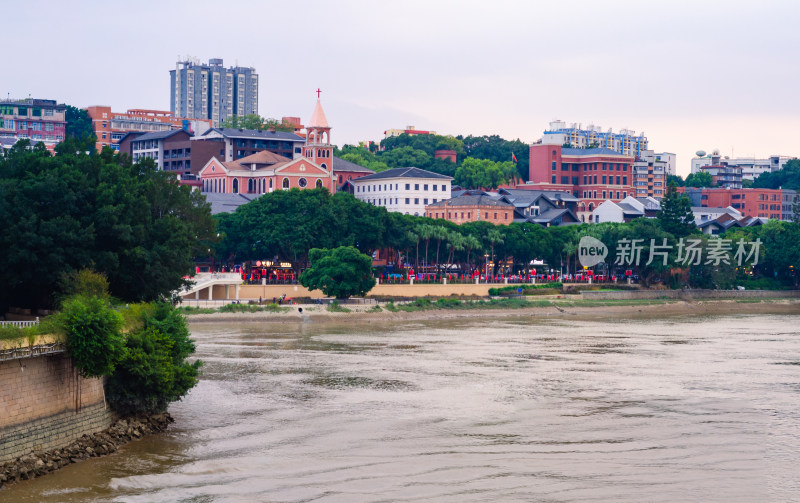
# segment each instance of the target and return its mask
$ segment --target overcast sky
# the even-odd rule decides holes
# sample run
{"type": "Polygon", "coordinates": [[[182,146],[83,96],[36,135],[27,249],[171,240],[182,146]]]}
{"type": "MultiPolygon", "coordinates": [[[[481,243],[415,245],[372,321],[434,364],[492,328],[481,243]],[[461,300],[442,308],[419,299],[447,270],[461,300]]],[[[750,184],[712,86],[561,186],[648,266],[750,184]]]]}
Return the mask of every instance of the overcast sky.
{"type": "Polygon", "coordinates": [[[694,151],[718,148],[726,156],[800,155],[800,63],[800,1],[555,1],[279,1],[180,1],[92,2],[1,0],[5,49],[0,93],[16,97],[49,98],[77,106],[110,105],[115,112],[135,108],[169,109],[169,72],[180,57],[223,58],[225,66],[253,66],[260,76],[259,112],[266,117],[299,116],[307,122],[313,110],[317,87],[322,89],[322,102],[332,129],[332,142],[339,144],[382,139],[384,130],[410,125],[444,134],[497,134],[505,138],[534,142],[553,119],[645,133],[653,150],[678,153],[678,173],[685,176],[694,151]]]}

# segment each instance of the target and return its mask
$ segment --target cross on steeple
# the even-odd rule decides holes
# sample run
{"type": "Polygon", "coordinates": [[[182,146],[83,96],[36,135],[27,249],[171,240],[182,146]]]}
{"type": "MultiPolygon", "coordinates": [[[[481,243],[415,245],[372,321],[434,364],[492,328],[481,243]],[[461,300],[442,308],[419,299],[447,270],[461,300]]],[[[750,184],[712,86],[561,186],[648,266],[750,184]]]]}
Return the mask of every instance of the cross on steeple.
{"type": "Polygon", "coordinates": [[[318,100],[320,98],[321,90],[318,88],[316,92],[317,92],[318,96],[318,100]]]}

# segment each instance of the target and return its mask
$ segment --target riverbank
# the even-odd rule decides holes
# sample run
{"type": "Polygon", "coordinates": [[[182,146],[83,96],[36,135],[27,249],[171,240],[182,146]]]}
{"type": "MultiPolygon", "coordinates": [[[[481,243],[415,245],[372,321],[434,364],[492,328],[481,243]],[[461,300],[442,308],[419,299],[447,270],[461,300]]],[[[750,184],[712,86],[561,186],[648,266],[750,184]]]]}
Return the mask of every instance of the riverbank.
{"type": "Polygon", "coordinates": [[[568,317],[602,319],[613,319],[623,317],[636,317],[701,316],[743,314],[800,314],[800,299],[723,299],[690,301],[658,299],[614,300],[589,300],[561,298],[552,298],[517,302],[507,308],[501,305],[477,304],[470,305],[464,302],[458,306],[439,306],[435,303],[415,308],[414,303],[392,305],[384,303],[368,305],[352,305],[342,306],[346,311],[330,310],[325,306],[314,305],[302,306],[286,306],[288,310],[281,312],[221,313],[188,314],[189,323],[254,321],[259,322],[297,323],[354,322],[381,322],[496,317],[568,317]]]}
{"type": "Polygon", "coordinates": [[[29,480],[55,471],[69,464],[78,462],[91,457],[98,457],[116,452],[123,445],[152,433],[164,431],[174,420],[169,413],[122,419],[117,420],[111,427],[103,431],[90,435],[84,435],[66,447],[42,452],[31,452],[14,460],[0,465],[0,490],[5,485],[25,480],[29,480]]]}

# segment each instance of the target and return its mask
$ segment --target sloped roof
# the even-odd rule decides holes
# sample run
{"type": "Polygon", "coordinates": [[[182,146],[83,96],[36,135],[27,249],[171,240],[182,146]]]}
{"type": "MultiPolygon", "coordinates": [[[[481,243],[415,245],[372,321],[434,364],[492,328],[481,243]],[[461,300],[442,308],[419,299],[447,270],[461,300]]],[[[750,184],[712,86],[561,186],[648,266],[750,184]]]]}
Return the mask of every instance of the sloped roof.
{"type": "Polygon", "coordinates": [[[544,224],[551,223],[558,218],[567,215],[571,216],[574,221],[578,222],[579,220],[575,214],[568,209],[564,208],[558,209],[551,209],[539,215],[535,216],[529,218],[528,221],[539,224],[544,224]]]}
{"type": "Polygon", "coordinates": [[[358,178],[355,182],[394,178],[423,178],[447,180],[452,180],[453,178],[448,176],[424,170],[414,167],[408,167],[406,168],[395,168],[373,174],[358,178]]]}
{"type": "Polygon", "coordinates": [[[182,132],[187,134],[190,138],[194,135],[185,131],[181,129],[175,129],[173,130],[162,131],[146,133],[136,138],[137,141],[142,140],[161,140],[182,132]]]}
{"type": "Polygon", "coordinates": [[[551,202],[555,203],[559,201],[568,202],[578,202],[581,200],[569,193],[558,191],[546,191],[518,189],[502,189],[498,192],[508,201],[518,207],[528,207],[541,197],[544,197],[551,202]]]}
{"type": "Polygon", "coordinates": [[[267,150],[263,150],[237,160],[235,162],[243,165],[254,164],[263,164],[270,165],[278,163],[283,163],[292,159],[279,155],[267,150]]]}
{"type": "Polygon", "coordinates": [[[304,139],[294,133],[278,131],[263,131],[246,129],[224,128],[210,128],[199,136],[206,136],[212,132],[216,132],[227,138],[257,138],[277,140],[292,141],[297,142],[304,141],[304,139]]]}
{"type": "Polygon", "coordinates": [[[316,127],[321,128],[329,128],[329,126],[324,112],[321,106],[320,100],[318,98],[316,105],[309,122],[306,126],[307,129],[316,127]]]}
{"type": "Polygon", "coordinates": [[[240,206],[260,197],[260,194],[223,193],[204,193],[207,202],[211,204],[211,214],[226,213],[232,213],[240,206]]]}
{"type": "Polygon", "coordinates": [[[376,173],[370,169],[340,158],[333,156],[332,168],[334,172],[338,171],[355,172],[376,173]]]}
{"type": "Polygon", "coordinates": [[[514,207],[511,204],[491,197],[485,194],[476,195],[467,194],[439,201],[428,206],[485,206],[508,207],[514,207]]]}
{"type": "Polygon", "coordinates": [[[643,215],[643,212],[637,208],[634,207],[627,203],[619,202],[614,204],[621,208],[624,214],[637,215],[643,215]]]}

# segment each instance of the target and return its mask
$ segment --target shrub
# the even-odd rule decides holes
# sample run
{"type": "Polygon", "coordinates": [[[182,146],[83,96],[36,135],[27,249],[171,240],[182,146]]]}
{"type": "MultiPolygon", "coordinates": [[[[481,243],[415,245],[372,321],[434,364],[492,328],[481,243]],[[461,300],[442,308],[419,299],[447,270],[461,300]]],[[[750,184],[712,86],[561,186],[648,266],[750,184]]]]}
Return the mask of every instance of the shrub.
{"type": "Polygon", "coordinates": [[[347,308],[342,307],[338,302],[334,301],[332,303],[327,306],[327,311],[332,312],[344,312],[348,313],[352,311],[351,310],[347,308]]]}
{"type": "Polygon", "coordinates": [[[110,374],[114,369],[115,363],[122,351],[124,338],[121,333],[123,322],[122,316],[111,308],[107,300],[94,296],[89,297],[77,295],[64,301],[61,312],[55,315],[54,326],[66,336],[67,349],[79,373],[85,377],[97,377],[110,374]]]}
{"type": "Polygon", "coordinates": [[[156,303],[140,310],[141,326],[127,336],[122,354],[114,372],[108,382],[108,399],[113,408],[123,414],[159,413],[166,410],[170,402],[181,399],[197,382],[201,361],[187,362],[186,358],[195,351],[195,346],[189,335],[189,331],[184,318],[174,307],[166,303],[156,303]]]}

